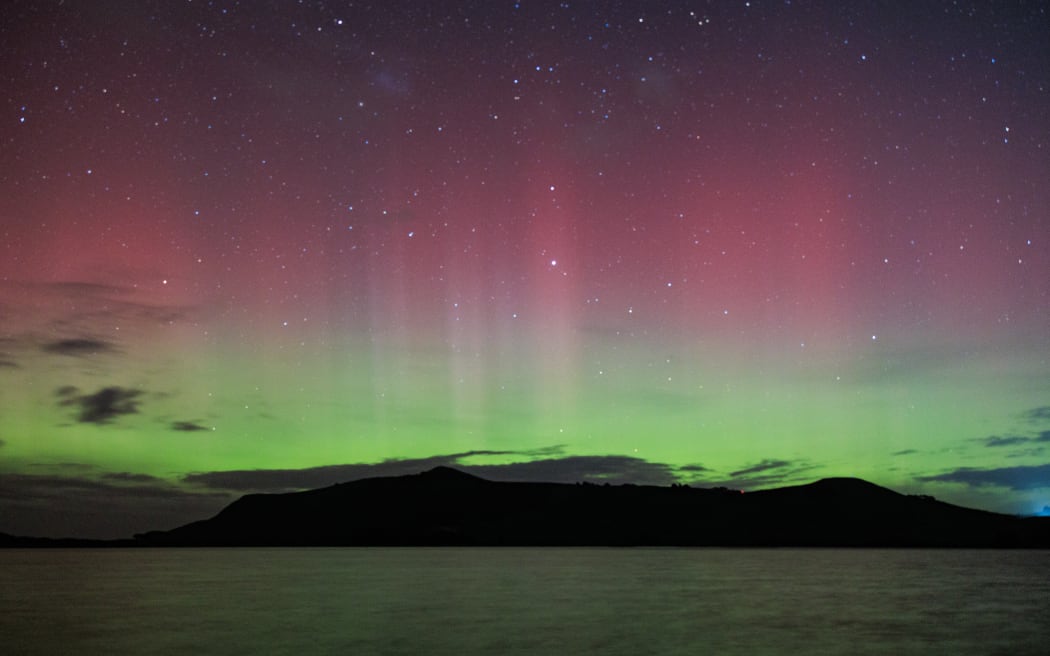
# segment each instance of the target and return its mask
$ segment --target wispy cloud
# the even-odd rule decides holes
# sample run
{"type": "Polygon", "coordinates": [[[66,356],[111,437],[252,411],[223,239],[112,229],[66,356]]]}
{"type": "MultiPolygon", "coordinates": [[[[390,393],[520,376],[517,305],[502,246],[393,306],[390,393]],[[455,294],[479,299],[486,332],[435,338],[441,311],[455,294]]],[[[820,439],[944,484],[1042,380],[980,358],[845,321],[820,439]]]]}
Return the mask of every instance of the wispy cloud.
{"type": "Polygon", "coordinates": [[[501,480],[531,482],[584,482],[618,484],[629,483],[644,485],[670,485],[678,480],[674,467],[661,463],[655,463],[629,456],[608,455],[604,456],[571,456],[504,464],[459,466],[464,470],[491,480],[501,480]]]}
{"type": "Polygon", "coordinates": [[[957,483],[974,487],[993,486],[1006,488],[1018,491],[1045,488],[1050,488],[1050,464],[1032,466],[1022,466],[982,469],[976,468],[960,468],[941,474],[916,477],[919,482],[938,482],[957,483]]]}
{"type": "Polygon", "coordinates": [[[791,465],[790,461],[765,459],[758,463],[730,473],[731,477],[738,477],[778,469],[782,469],[791,465]]]}
{"type": "Polygon", "coordinates": [[[1021,436],[1007,436],[1003,437],[997,436],[988,436],[990,437],[978,439],[987,447],[996,447],[1013,446],[1027,443],[1033,441],[1033,438],[1021,436]]]}
{"type": "Polygon", "coordinates": [[[146,474],[120,472],[97,475],[93,466],[67,462],[63,467],[47,467],[51,472],[43,474],[4,472],[0,476],[0,531],[23,535],[58,537],[120,538],[148,530],[171,528],[212,515],[232,499],[222,491],[193,489],[146,474]],[[61,471],[78,472],[65,474],[61,471]]]}
{"type": "Polygon", "coordinates": [[[448,466],[492,480],[538,482],[588,482],[618,484],[626,483],[660,485],[669,485],[679,478],[673,466],[620,455],[547,457],[561,451],[561,446],[527,451],[491,451],[479,450],[420,458],[390,459],[377,463],[357,463],[298,469],[231,470],[193,473],[183,477],[183,482],[208,488],[238,491],[287,491],[315,488],[363,478],[414,474],[439,466],[448,466]],[[470,460],[485,456],[521,456],[522,461],[496,464],[470,464],[470,460]]]}
{"type": "Polygon", "coordinates": [[[741,489],[753,489],[791,484],[809,478],[806,474],[819,466],[805,460],[798,460],[794,461],[779,459],[767,458],[730,472],[728,477],[718,477],[706,476],[700,479],[691,481],[692,485],[708,487],[725,487],[741,489]]]}
{"type": "Polygon", "coordinates": [[[172,430],[183,432],[189,432],[206,431],[211,430],[206,426],[202,425],[193,421],[173,421],[170,425],[172,430]]]}
{"type": "Polygon", "coordinates": [[[117,481],[127,483],[138,483],[161,484],[165,482],[163,479],[148,474],[124,472],[111,472],[103,474],[101,478],[111,481],[117,481]]]}
{"type": "Polygon", "coordinates": [[[111,353],[115,351],[114,344],[101,340],[83,337],[58,340],[46,343],[41,347],[45,353],[79,357],[103,353],[111,353]]]}
{"type": "Polygon", "coordinates": [[[1024,413],[1023,417],[1034,423],[1050,422],[1050,405],[1034,408],[1024,413]]]}

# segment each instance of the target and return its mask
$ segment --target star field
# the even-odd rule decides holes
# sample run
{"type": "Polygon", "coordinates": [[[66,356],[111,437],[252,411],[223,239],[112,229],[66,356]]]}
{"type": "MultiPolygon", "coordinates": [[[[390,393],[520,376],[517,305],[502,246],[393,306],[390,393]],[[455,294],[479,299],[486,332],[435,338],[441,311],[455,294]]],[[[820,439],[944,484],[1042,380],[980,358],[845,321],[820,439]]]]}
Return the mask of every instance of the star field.
{"type": "Polygon", "coordinates": [[[297,489],[318,483],[317,471],[364,475],[445,463],[496,476],[762,488],[841,474],[981,508],[1031,514],[1050,504],[1050,229],[1050,20],[1041,4],[717,2],[605,3],[429,3],[195,2],[15,3],[0,15],[5,54],[0,68],[0,455],[0,531],[112,535],[194,518],[245,490],[297,489]],[[69,524],[54,504],[86,490],[130,513],[125,525],[69,524]],[[263,473],[293,472],[276,488],[263,473]]]}

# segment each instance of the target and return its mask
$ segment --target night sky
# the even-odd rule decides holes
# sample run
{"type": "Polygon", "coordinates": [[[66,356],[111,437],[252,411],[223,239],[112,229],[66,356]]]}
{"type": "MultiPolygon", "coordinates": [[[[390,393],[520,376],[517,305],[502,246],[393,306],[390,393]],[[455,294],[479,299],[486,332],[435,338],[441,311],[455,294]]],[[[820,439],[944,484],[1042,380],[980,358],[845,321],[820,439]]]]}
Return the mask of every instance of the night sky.
{"type": "Polygon", "coordinates": [[[1028,515],[1050,505],[1050,15],[1039,2],[292,2],[121,1],[5,2],[0,19],[0,532],[114,538],[207,517],[244,492],[292,490],[449,464],[494,479],[722,485],[749,490],[844,475],[965,505],[1028,515]]]}

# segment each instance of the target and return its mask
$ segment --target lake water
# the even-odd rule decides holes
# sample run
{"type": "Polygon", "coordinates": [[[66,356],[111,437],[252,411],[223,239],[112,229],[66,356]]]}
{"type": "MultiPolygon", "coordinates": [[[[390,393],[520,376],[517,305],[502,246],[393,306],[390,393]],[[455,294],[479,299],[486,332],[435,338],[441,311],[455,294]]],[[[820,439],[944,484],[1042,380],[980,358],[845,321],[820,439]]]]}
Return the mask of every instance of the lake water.
{"type": "Polygon", "coordinates": [[[1050,551],[725,549],[533,549],[434,548],[430,549],[372,549],[0,550],[0,648],[6,654],[639,654],[952,654],[1046,655],[1050,649],[1050,551]]]}

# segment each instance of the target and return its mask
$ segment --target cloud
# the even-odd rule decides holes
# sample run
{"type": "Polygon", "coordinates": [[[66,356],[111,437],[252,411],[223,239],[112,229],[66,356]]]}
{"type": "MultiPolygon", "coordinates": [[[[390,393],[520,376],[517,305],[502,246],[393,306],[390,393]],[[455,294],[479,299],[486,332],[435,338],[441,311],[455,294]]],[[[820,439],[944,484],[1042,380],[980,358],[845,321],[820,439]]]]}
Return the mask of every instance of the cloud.
{"type": "Polygon", "coordinates": [[[775,460],[765,459],[758,463],[730,473],[731,477],[735,477],[763,472],[776,469],[781,469],[790,465],[790,462],[782,460],[775,460]]]}
{"type": "Polygon", "coordinates": [[[88,338],[73,338],[49,342],[43,345],[42,350],[47,353],[70,356],[81,356],[92,355],[100,353],[109,353],[115,350],[113,346],[110,342],[88,338]]]}
{"type": "Polygon", "coordinates": [[[1050,422],[1050,406],[1042,406],[1040,407],[1034,408],[1028,411],[1023,414],[1024,418],[1034,423],[1050,422]]]}
{"type": "Polygon", "coordinates": [[[465,471],[492,480],[535,482],[561,482],[565,483],[584,482],[618,484],[630,483],[644,485],[657,485],[666,486],[678,481],[673,467],[662,463],[656,463],[628,456],[607,455],[603,456],[572,456],[504,464],[459,466],[465,471]]]}
{"type": "MultiPolygon", "coordinates": [[[[391,459],[376,463],[357,463],[298,469],[229,470],[191,473],[180,479],[185,483],[206,488],[242,492],[283,492],[323,487],[364,478],[414,474],[439,466],[453,467],[489,480],[503,481],[571,483],[581,482],[667,486],[712,470],[694,463],[680,467],[623,455],[559,456],[564,447],[557,446],[527,451],[474,451],[409,459],[391,459]],[[485,456],[522,456],[522,461],[481,465],[470,461],[485,456]]],[[[772,460],[768,459],[732,473],[728,480],[694,480],[693,484],[710,487],[727,486],[753,488],[770,486],[793,480],[817,466],[804,461],[772,460]]]]}
{"type": "Polygon", "coordinates": [[[1014,435],[1002,437],[998,436],[991,436],[984,438],[980,438],[974,441],[982,442],[987,447],[998,447],[1017,446],[1029,444],[1050,442],[1050,430],[1039,431],[1035,436],[1028,436],[1014,435]]]}
{"type": "Polygon", "coordinates": [[[709,468],[703,466],[698,464],[693,464],[689,465],[685,465],[678,468],[679,471],[688,472],[697,472],[710,471],[709,468]]]}
{"type": "Polygon", "coordinates": [[[776,459],[764,459],[759,462],[731,472],[728,478],[721,478],[717,479],[707,478],[690,481],[690,485],[706,487],[727,487],[737,489],[753,489],[785,485],[800,481],[804,474],[819,467],[805,460],[791,461],[776,459]]]}
{"type": "Polygon", "coordinates": [[[171,429],[176,431],[187,432],[206,431],[211,430],[207,427],[192,421],[173,421],[170,425],[171,429]]]}
{"type": "Polygon", "coordinates": [[[964,484],[973,487],[993,486],[1006,488],[1017,491],[1030,490],[1042,488],[1050,488],[1050,464],[1033,466],[1021,466],[986,469],[966,468],[960,468],[942,474],[916,477],[919,482],[943,482],[964,484]]]}
{"type": "Polygon", "coordinates": [[[5,441],[2,439],[0,439],[0,448],[6,446],[6,441],[5,441]]]}
{"type": "Polygon", "coordinates": [[[99,425],[108,424],[114,419],[122,415],[138,413],[139,398],[143,391],[114,386],[103,388],[93,394],[77,395],[77,388],[70,386],[64,386],[55,392],[63,399],[58,403],[63,406],[79,406],[77,420],[82,423],[91,423],[99,425]]]}
{"type": "Polygon", "coordinates": [[[194,490],[147,474],[120,472],[94,476],[92,466],[67,463],[62,469],[81,472],[67,475],[57,472],[42,474],[7,472],[0,473],[0,530],[11,534],[51,537],[124,538],[138,532],[170,528],[213,515],[232,499],[223,492],[194,490]]]}
{"type": "Polygon", "coordinates": [[[0,356],[0,369],[7,368],[21,368],[15,361],[1,357],[0,356]]]}
{"type": "Polygon", "coordinates": [[[377,463],[361,463],[321,466],[301,469],[278,469],[226,470],[192,473],[181,477],[184,482],[209,488],[238,491],[286,491],[317,488],[357,479],[384,476],[398,476],[417,473],[439,466],[451,466],[461,468],[459,460],[475,456],[504,455],[508,452],[494,451],[470,451],[461,453],[409,459],[390,459],[377,463]]]}
{"type": "Polygon", "coordinates": [[[588,482],[619,484],[624,483],[666,485],[678,481],[674,467],[661,463],[654,463],[628,456],[574,456],[533,459],[538,455],[550,455],[561,452],[562,446],[526,451],[474,451],[409,459],[391,459],[376,463],[357,463],[298,469],[233,470],[191,473],[182,478],[183,482],[208,488],[236,491],[265,491],[276,492],[317,488],[364,478],[413,474],[439,466],[449,466],[490,480],[569,483],[588,482]],[[464,461],[483,456],[521,456],[531,459],[518,462],[495,464],[472,464],[464,461]]]}
{"type": "Polygon", "coordinates": [[[1008,436],[1004,437],[994,436],[980,439],[978,441],[983,442],[986,447],[994,447],[1013,446],[1026,443],[1032,441],[1031,438],[1020,436],[1008,436]]]}
{"type": "Polygon", "coordinates": [[[894,452],[890,455],[895,456],[901,456],[914,454],[919,452],[915,449],[906,449],[894,452]]]}
{"type": "Polygon", "coordinates": [[[138,473],[120,472],[110,472],[102,475],[103,479],[114,481],[134,483],[152,483],[156,484],[163,483],[165,480],[151,475],[138,473]]]}

